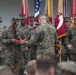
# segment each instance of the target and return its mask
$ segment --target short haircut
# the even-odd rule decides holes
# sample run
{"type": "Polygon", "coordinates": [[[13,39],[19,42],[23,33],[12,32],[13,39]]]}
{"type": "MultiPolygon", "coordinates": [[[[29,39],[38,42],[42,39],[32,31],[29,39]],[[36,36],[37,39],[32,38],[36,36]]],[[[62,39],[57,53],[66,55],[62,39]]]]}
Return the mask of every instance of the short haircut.
{"type": "Polygon", "coordinates": [[[0,75],[15,75],[12,71],[10,67],[6,66],[0,66],[0,75]]]}
{"type": "Polygon", "coordinates": [[[43,18],[47,19],[47,16],[44,14],[39,14],[38,20],[39,18],[43,18]]]}
{"type": "Polygon", "coordinates": [[[62,62],[58,63],[58,67],[56,71],[58,75],[61,74],[59,75],[63,74],[64,75],[66,73],[68,75],[76,75],[76,63],[72,61],[68,61],[70,62],[62,62]]]}
{"type": "Polygon", "coordinates": [[[36,64],[36,68],[39,70],[46,71],[53,66],[54,68],[56,65],[57,64],[55,55],[52,54],[48,52],[44,52],[43,54],[43,52],[39,52],[38,56],[37,54],[36,64]]]}
{"type": "Polygon", "coordinates": [[[26,66],[26,74],[35,75],[35,70],[36,64],[36,60],[31,60],[31,62],[30,60],[26,66]]]}

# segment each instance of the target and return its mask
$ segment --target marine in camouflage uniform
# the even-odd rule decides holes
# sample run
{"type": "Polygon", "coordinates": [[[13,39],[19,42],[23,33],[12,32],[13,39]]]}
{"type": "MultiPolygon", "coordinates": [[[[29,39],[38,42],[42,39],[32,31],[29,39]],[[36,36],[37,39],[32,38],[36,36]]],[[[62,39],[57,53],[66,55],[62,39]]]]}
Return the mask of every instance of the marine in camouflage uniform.
{"type": "Polygon", "coordinates": [[[2,18],[0,16],[0,65],[3,65],[4,63],[4,58],[3,60],[4,52],[2,42],[2,35],[3,27],[1,27],[2,18]]]}
{"type": "Polygon", "coordinates": [[[56,38],[57,33],[56,35],[56,30],[53,26],[48,23],[47,24],[46,18],[48,18],[44,15],[40,15],[39,18],[39,20],[40,26],[38,26],[35,33],[31,38],[31,39],[25,42],[26,41],[22,41],[22,45],[24,43],[28,45],[38,44],[37,45],[37,53],[40,51],[46,52],[47,51],[53,54],[55,54],[55,47],[57,36],[56,38]]]}
{"type": "MultiPolygon", "coordinates": [[[[67,46],[66,48],[65,39],[67,37],[63,36],[65,37],[62,37],[62,45],[61,58],[62,61],[67,61],[69,58],[69,52],[67,46]]],[[[69,29],[70,27],[70,17],[66,17],[64,18],[65,28],[66,33],[69,29]]]]}
{"type": "MultiPolygon", "coordinates": [[[[36,59],[36,53],[37,45],[35,44],[31,46],[30,49],[30,60],[36,59]]],[[[37,23],[39,22],[35,22],[34,24],[34,20],[32,16],[30,19],[30,25],[33,29],[31,32],[31,38],[33,34],[34,36],[35,31],[39,24],[37,23]]]]}
{"type": "MultiPolygon", "coordinates": [[[[22,40],[26,39],[29,40],[31,35],[32,28],[25,24],[25,14],[20,14],[20,24],[17,28],[17,34],[19,39],[22,40]]],[[[25,62],[26,65],[27,63],[30,59],[30,46],[25,45],[21,45],[21,50],[23,51],[23,55],[25,62]]]]}
{"type": "Polygon", "coordinates": [[[3,32],[6,34],[4,36],[3,34],[3,40],[2,40],[4,47],[5,52],[4,55],[5,65],[9,66],[16,75],[22,75],[23,72],[22,71],[23,64],[22,55],[21,45],[17,43],[13,42],[13,39],[17,39],[16,33],[15,29],[17,26],[16,22],[13,22],[17,19],[13,18],[12,19],[11,24],[7,30],[3,32]],[[6,35],[6,38],[5,36],[6,35]]]}
{"type": "Polygon", "coordinates": [[[66,39],[65,43],[67,48],[69,49],[70,55],[70,59],[71,61],[75,61],[76,63],[76,14],[74,17],[74,26],[73,26],[67,31],[66,35],[66,39]]]}
{"type": "MultiPolygon", "coordinates": [[[[37,44],[36,43],[32,45],[30,45],[30,60],[36,59],[36,54],[37,44]]],[[[31,32],[31,36],[30,37],[32,37],[32,35],[36,34],[35,33],[35,30],[32,30],[31,32]]]]}

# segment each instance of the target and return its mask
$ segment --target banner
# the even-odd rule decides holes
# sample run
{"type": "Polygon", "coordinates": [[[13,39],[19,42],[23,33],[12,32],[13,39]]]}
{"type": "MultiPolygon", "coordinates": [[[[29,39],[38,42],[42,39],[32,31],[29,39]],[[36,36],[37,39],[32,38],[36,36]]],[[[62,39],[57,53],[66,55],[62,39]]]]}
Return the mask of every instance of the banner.
{"type": "Polygon", "coordinates": [[[42,0],[36,0],[35,11],[34,17],[34,21],[36,21],[38,17],[38,16],[40,13],[41,7],[40,9],[41,1],[42,0]]]}
{"type": "Polygon", "coordinates": [[[21,13],[19,14],[25,14],[26,16],[25,22],[28,26],[29,24],[29,20],[28,11],[27,0],[22,0],[22,4],[21,13]]]}
{"type": "Polygon", "coordinates": [[[64,12],[63,7],[63,0],[58,0],[58,12],[55,19],[55,26],[57,30],[59,42],[58,49],[59,47],[58,53],[59,51],[60,57],[59,61],[61,61],[61,53],[62,49],[61,44],[61,38],[65,36],[65,30],[64,19],[63,10],[64,12]]]}
{"type": "Polygon", "coordinates": [[[49,23],[52,23],[53,11],[53,0],[45,0],[45,8],[44,13],[48,15],[47,16],[49,17],[49,23]]]}
{"type": "Polygon", "coordinates": [[[75,25],[74,24],[74,14],[76,14],[76,0],[71,0],[71,6],[70,17],[71,18],[70,21],[71,26],[75,25]]]}
{"type": "Polygon", "coordinates": [[[53,11],[53,0],[48,0],[48,13],[49,21],[52,23],[53,11]]]}
{"type": "Polygon", "coordinates": [[[55,26],[57,29],[58,37],[59,39],[63,37],[64,35],[65,37],[65,29],[64,22],[64,18],[62,14],[61,15],[57,15],[55,21],[55,26]]]}

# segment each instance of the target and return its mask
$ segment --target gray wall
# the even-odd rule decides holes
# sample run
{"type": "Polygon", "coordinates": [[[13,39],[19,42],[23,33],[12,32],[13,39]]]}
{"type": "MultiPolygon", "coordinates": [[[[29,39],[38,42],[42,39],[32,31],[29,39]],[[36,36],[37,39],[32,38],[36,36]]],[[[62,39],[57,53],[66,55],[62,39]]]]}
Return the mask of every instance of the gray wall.
{"type": "Polygon", "coordinates": [[[3,20],[2,24],[3,26],[6,25],[6,26],[10,25],[10,21],[13,16],[17,16],[16,17],[19,15],[21,7],[21,0],[0,0],[0,16],[1,16],[3,20]]]}
{"type": "MultiPolygon", "coordinates": [[[[21,0],[0,0],[0,16],[1,16],[3,20],[2,25],[5,26],[3,25],[9,26],[10,25],[10,21],[13,16],[15,17],[19,17],[19,16],[21,9],[21,0]]],[[[34,10],[35,6],[34,8],[35,4],[34,6],[34,0],[28,0],[29,8],[28,6],[29,10],[29,16],[33,16],[34,14],[34,10]]],[[[53,0],[54,2],[54,6],[53,4],[54,8],[53,6],[54,10],[54,18],[55,18],[57,11],[57,6],[58,0],[53,0]]],[[[46,0],[42,0],[41,5],[41,12],[44,13],[45,1],[46,0]]],[[[70,9],[69,11],[70,7],[69,9],[70,5],[70,0],[66,0],[68,1],[68,15],[69,13],[70,9]]]]}

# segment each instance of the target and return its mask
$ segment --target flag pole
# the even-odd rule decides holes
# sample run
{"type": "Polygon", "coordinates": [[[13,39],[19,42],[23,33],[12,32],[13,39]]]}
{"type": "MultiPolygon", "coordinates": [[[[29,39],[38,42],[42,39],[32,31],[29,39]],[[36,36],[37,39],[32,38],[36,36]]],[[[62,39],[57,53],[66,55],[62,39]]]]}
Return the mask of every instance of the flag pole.
{"type": "Polygon", "coordinates": [[[59,41],[59,44],[60,44],[60,51],[59,51],[59,55],[61,56],[59,57],[59,62],[61,62],[62,59],[61,59],[62,58],[61,55],[62,55],[62,37],[65,36],[65,26],[64,26],[64,13],[63,13],[64,12],[63,6],[64,4],[63,4],[63,0],[58,0],[58,15],[59,15],[59,18],[58,19],[59,19],[59,23],[58,23],[58,26],[62,26],[60,28],[58,28],[58,31],[59,33],[58,33],[58,37],[60,41],[59,41]],[[61,31],[60,31],[60,28],[61,28],[61,31]],[[62,31],[62,33],[61,32],[62,31]],[[63,30],[63,31],[62,30],[63,30]],[[61,33],[61,34],[60,33],[61,33]]]}
{"type": "Polygon", "coordinates": [[[47,7],[48,5],[47,9],[48,7],[47,14],[48,12],[49,21],[52,23],[53,11],[53,0],[48,0],[47,4],[48,2],[47,7]]]}
{"type": "MultiPolygon", "coordinates": [[[[63,12],[63,9],[62,0],[58,0],[58,13],[59,17],[63,12]]],[[[61,55],[62,50],[61,46],[62,48],[61,43],[61,37],[59,40],[60,47],[59,54],[59,62],[61,62],[61,55]]]]}
{"type": "Polygon", "coordinates": [[[59,62],[61,62],[62,58],[61,60],[62,56],[61,58],[62,50],[62,39],[61,37],[59,42],[60,44],[60,49],[59,53],[60,57],[59,58],[59,62]]]}

